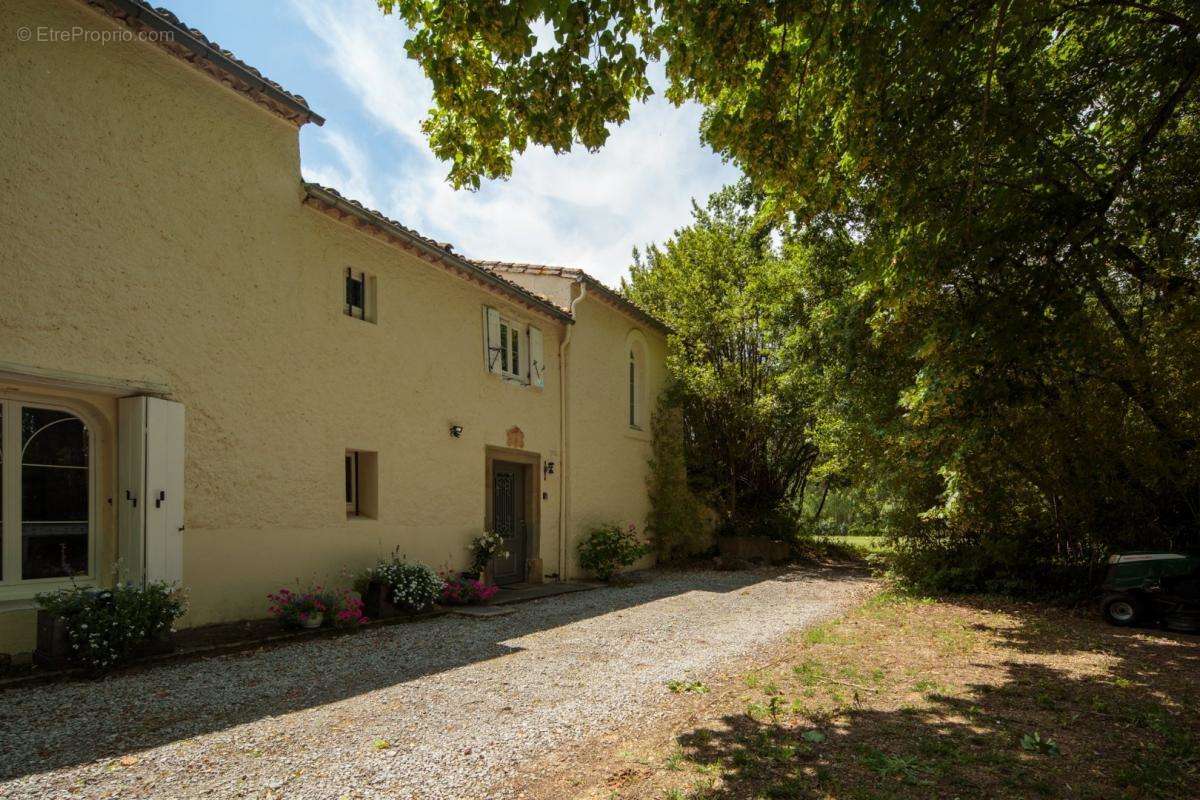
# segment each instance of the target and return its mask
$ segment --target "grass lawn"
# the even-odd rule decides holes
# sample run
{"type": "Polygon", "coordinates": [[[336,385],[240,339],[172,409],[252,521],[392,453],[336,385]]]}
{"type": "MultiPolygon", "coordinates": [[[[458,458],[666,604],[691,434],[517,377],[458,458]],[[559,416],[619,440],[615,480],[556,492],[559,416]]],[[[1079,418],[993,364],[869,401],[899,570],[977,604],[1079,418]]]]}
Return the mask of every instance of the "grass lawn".
{"type": "Polygon", "coordinates": [[[847,535],[845,536],[824,536],[818,537],[818,541],[847,546],[863,553],[885,553],[890,552],[891,548],[885,537],[864,535],[847,535]]]}
{"type": "Polygon", "coordinates": [[[1194,798],[1200,795],[1200,636],[1111,628],[1085,614],[992,600],[931,601],[882,594],[838,622],[808,630],[766,658],[772,665],[703,684],[683,676],[665,689],[674,709],[667,722],[612,741],[612,753],[589,752],[528,796],[686,800],[748,800],[752,798],[1105,798],[1194,798]]]}

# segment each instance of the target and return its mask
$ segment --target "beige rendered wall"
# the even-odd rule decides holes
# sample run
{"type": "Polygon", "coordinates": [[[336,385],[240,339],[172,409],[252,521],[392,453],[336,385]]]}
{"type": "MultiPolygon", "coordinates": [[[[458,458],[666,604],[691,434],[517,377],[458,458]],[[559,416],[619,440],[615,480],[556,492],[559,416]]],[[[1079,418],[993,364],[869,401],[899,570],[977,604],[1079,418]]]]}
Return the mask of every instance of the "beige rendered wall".
{"type": "MultiPolygon", "coordinates": [[[[0,208],[0,361],[112,379],[163,383],[187,409],[185,575],[192,606],[185,625],[264,615],[266,591],[296,580],[344,583],[343,570],[361,568],[395,549],[433,566],[465,563],[466,543],[483,528],[485,447],[506,445],[506,431],[515,425],[524,431],[524,450],[558,461],[559,411],[557,351],[563,328],[302,205],[296,128],[147,43],[19,43],[14,30],[25,25],[116,27],[80,3],[6,0],[0,19],[0,71],[0,182],[8,196],[0,208]],[[506,383],[484,371],[481,307],[487,303],[543,329],[549,370],[544,391],[506,383]],[[346,520],[342,454],[347,447],[379,451],[380,519],[346,520]],[[346,266],[378,276],[378,325],[351,319],[342,314],[342,281],[346,266]],[[461,440],[448,436],[450,424],[464,426],[461,440]]],[[[559,471],[540,487],[541,553],[547,572],[558,572],[559,471]]],[[[0,652],[31,640],[28,611],[0,613],[0,652]]],[[[100,533],[104,558],[113,558],[113,521],[107,518],[100,533]]],[[[579,465],[621,465],[618,455],[581,456],[579,465]]],[[[599,499],[583,491],[580,508],[600,517],[599,499]]],[[[111,400],[91,398],[107,410],[105,437],[114,436],[111,400]]],[[[584,424],[579,442],[598,442],[598,428],[584,424]]],[[[616,433],[626,456],[641,445],[616,433]]],[[[107,471],[101,491],[115,491],[107,471]]]]}
{"type": "Polygon", "coordinates": [[[574,298],[573,290],[575,286],[575,281],[567,277],[551,274],[542,274],[527,272],[504,272],[504,276],[535,293],[545,297],[558,306],[569,310],[571,302],[574,298]]]}
{"type": "MultiPolygon", "coordinates": [[[[662,333],[638,321],[589,293],[576,306],[576,322],[567,354],[568,444],[568,480],[570,525],[567,553],[568,575],[579,575],[577,544],[595,525],[635,523],[643,536],[649,507],[646,484],[651,453],[649,417],[666,382],[666,340],[662,333]],[[644,430],[634,430],[629,426],[628,383],[629,343],[631,331],[639,332],[646,345],[646,400],[644,430]]],[[[635,566],[644,567],[652,563],[649,557],[635,566]]]]}

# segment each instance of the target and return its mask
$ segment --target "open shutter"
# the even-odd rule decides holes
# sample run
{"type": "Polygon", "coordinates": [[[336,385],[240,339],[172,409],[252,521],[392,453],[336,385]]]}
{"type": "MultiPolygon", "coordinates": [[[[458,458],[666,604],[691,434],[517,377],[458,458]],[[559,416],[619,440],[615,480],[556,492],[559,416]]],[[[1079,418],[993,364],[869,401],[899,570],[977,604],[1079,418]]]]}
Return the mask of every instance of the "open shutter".
{"type": "Polygon", "coordinates": [[[529,330],[529,362],[530,366],[529,373],[531,383],[538,388],[544,388],[544,375],[545,371],[543,349],[543,335],[539,328],[531,326],[529,330]]]}
{"type": "Polygon", "coordinates": [[[145,397],[129,397],[118,400],[118,541],[119,579],[123,582],[139,584],[144,580],[145,547],[144,543],[145,447],[145,397]]]}
{"type": "Polygon", "coordinates": [[[182,582],[182,549],[184,485],[183,476],[184,448],[184,406],[179,403],[147,397],[146,432],[146,486],[148,490],[145,501],[145,577],[147,581],[182,582]]]}
{"type": "Polygon", "coordinates": [[[484,316],[485,362],[489,372],[496,373],[501,371],[500,320],[499,312],[495,309],[490,307],[484,307],[484,316]]]}
{"type": "Polygon", "coordinates": [[[120,572],[122,581],[139,583],[150,581],[180,582],[182,578],[184,407],[179,403],[148,397],[132,397],[119,400],[119,436],[118,471],[120,476],[119,511],[120,538],[119,545],[120,572]]]}

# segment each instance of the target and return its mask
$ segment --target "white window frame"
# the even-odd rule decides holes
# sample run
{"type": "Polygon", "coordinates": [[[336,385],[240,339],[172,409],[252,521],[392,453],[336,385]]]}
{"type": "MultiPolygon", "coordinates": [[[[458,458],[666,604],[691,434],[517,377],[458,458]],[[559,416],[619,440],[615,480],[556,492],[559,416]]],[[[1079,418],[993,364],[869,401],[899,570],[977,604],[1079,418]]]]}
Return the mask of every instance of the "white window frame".
{"type": "Polygon", "coordinates": [[[0,478],[3,482],[3,538],[0,542],[4,554],[0,584],[0,601],[29,599],[38,593],[68,586],[95,584],[98,573],[97,558],[99,536],[99,481],[103,469],[98,420],[84,407],[61,398],[51,398],[21,393],[6,392],[0,395],[0,402],[3,406],[3,429],[0,433],[5,445],[0,468],[0,478]],[[68,413],[82,420],[88,435],[88,540],[87,547],[88,573],[71,577],[22,579],[21,473],[23,449],[21,442],[21,408],[25,406],[68,413]]]}
{"type": "Polygon", "coordinates": [[[521,345],[520,340],[525,336],[523,326],[509,318],[501,316],[500,321],[500,365],[499,374],[506,379],[517,381],[522,383],[526,382],[526,373],[524,367],[528,362],[528,347],[521,345]]]}

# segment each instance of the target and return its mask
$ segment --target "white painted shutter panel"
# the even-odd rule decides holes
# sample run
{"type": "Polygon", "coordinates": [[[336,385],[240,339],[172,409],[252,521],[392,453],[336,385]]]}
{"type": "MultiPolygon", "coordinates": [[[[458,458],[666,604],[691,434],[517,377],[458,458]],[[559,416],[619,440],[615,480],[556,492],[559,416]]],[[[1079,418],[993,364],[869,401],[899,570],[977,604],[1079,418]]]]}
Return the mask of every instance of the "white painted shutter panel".
{"type": "Polygon", "coordinates": [[[184,406],[180,403],[147,397],[146,432],[146,485],[148,490],[145,501],[145,580],[182,583],[184,482],[183,477],[184,449],[184,406]]]}
{"type": "Polygon", "coordinates": [[[182,578],[184,407],[179,403],[148,397],[132,397],[119,400],[118,464],[119,482],[118,511],[120,580],[139,584],[150,581],[181,582],[182,578]]]}
{"type": "Polygon", "coordinates": [[[129,397],[118,400],[118,531],[118,569],[120,581],[140,584],[144,578],[144,509],[143,500],[145,493],[145,397],[129,397]]]}
{"type": "Polygon", "coordinates": [[[488,371],[492,373],[497,373],[501,371],[501,352],[500,319],[499,313],[496,309],[489,307],[484,307],[485,360],[488,371]]]}
{"type": "Polygon", "coordinates": [[[530,376],[532,384],[538,388],[544,388],[544,375],[545,371],[543,349],[543,335],[539,328],[531,326],[529,330],[529,346],[530,376]]]}

